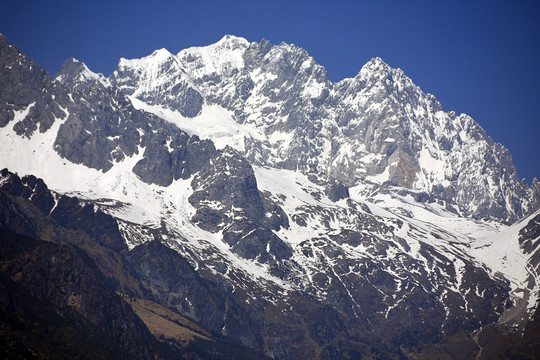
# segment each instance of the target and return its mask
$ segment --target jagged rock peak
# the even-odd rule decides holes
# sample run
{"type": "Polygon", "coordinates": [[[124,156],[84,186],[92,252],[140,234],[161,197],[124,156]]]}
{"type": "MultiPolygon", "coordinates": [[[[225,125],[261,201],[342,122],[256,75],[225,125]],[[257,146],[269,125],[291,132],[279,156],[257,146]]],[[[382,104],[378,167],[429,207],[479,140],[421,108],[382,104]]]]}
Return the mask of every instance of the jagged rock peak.
{"type": "Polygon", "coordinates": [[[173,55],[165,48],[159,48],[161,49],[157,49],[150,55],[152,58],[159,59],[166,59],[173,55]]]}
{"type": "Polygon", "coordinates": [[[369,60],[361,69],[357,76],[358,77],[365,77],[386,78],[391,77],[395,79],[401,79],[405,80],[411,84],[413,84],[412,80],[406,76],[402,69],[398,68],[394,68],[389,65],[379,57],[376,57],[369,60]]]}
{"type": "Polygon", "coordinates": [[[151,54],[141,58],[128,59],[121,57],[118,64],[117,69],[128,68],[145,68],[151,65],[159,66],[159,65],[171,60],[171,58],[174,58],[174,55],[165,48],[154,50],[151,54]]]}
{"type": "Polygon", "coordinates": [[[215,73],[219,74],[223,73],[227,73],[244,67],[244,62],[243,57],[244,53],[250,44],[246,39],[230,35],[226,35],[216,43],[210,45],[199,47],[191,47],[180,51],[177,55],[178,59],[182,62],[183,66],[195,73],[194,76],[200,76],[209,75],[215,73]],[[198,70],[203,70],[203,73],[199,73],[198,70]]]}
{"type": "Polygon", "coordinates": [[[238,50],[243,51],[250,46],[250,42],[246,39],[242,37],[238,37],[233,35],[226,35],[218,41],[214,43],[208,45],[202,46],[195,46],[183,49],[178,52],[177,56],[182,57],[186,53],[208,53],[208,55],[215,55],[226,52],[238,50]]]}
{"type": "Polygon", "coordinates": [[[218,41],[218,42],[213,45],[218,46],[227,46],[234,47],[239,45],[242,46],[247,46],[249,45],[249,41],[244,38],[228,34],[224,36],[218,41]]]}
{"type": "Polygon", "coordinates": [[[369,60],[364,66],[364,68],[367,68],[372,70],[376,69],[381,70],[388,70],[392,68],[383,60],[379,57],[374,57],[369,60]]]}
{"type": "Polygon", "coordinates": [[[55,81],[59,82],[71,88],[83,90],[87,90],[85,85],[98,83],[105,87],[110,87],[111,85],[107,78],[105,78],[103,74],[94,72],[89,69],[86,64],[72,57],[65,61],[55,76],[55,81]]]}

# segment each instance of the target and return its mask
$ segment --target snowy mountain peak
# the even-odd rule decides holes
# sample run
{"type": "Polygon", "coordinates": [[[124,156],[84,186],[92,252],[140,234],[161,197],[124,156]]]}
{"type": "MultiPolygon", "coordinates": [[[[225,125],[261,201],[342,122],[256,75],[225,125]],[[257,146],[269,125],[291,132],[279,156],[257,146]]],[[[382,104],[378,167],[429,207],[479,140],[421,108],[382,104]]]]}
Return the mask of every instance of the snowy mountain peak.
{"type": "Polygon", "coordinates": [[[404,72],[399,68],[393,68],[390,66],[380,58],[376,57],[367,62],[361,69],[356,77],[370,82],[384,82],[380,85],[395,87],[397,83],[400,88],[398,90],[402,91],[404,86],[412,86],[416,87],[410,78],[406,76],[404,72]]]}
{"type": "Polygon", "coordinates": [[[250,44],[248,40],[242,37],[235,36],[233,35],[227,34],[222,37],[218,42],[214,44],[214,46],[219,47],[228,47],[232,48],[239,47],[246,47],[250,44]]]}
{"type": "Polygon", "coordinates": [[[100,73],[95,73],[88,68],[84,63],[72,57],[67,60],[64,63],[55,75],[55,81],[62,83],[70,88],[82,90],[83,91],[87,90],[87,84],[95,84],[97,83],[105,87],[110,87],[111,85],[108,79],[104,77],[104,75],[100,73]]]}
{"type": "MultiPolygon", "coordinates": [[[[216,134],[209,137],[221,145],[225,139],[252,162],[259,165],[295,169],[316,177],[322,182],[335,179],[350,187],[393,185],[417,192],[437,193],[436,197],[452,203],[466,215],[478,217],[491,216],[506,221],[514,221],[536,206],[524,206],[530,201],[537,202],[526,188],[510,191],[514,183],[518,183],[511,159],[503,147],[495,144],[472,118],[443,112],[441,105],[433,95],[425,94],[401,69],[392,68],[380,58],[374,58],[364,65],[356,77],[333,84],[324,69],[303,49],[293,44],[250,43],[245,39],[227,35],[215,44],[185,49],[161,62],[148,60],[153,56],[122,62],[110,79],[126,93],[150,105],[179,111],[181,115],[192,118],[204,113],[203,104],[220,107],[229,112],[226,136],[220,131],[201,131],[200,135],[216,134]],[[482,166],[489,159],[489,166],[482,166]]],[[[200,117],[201,121],[208,124],[207,117],[200,117]]]]}
{"type": "Polygon", "coordinates": [[[172,52],[171,54],[166,48],[162,48],[154,51],[150,56],[154,61],[161,62],[165,61],[172,56],[172,52]]]}
{"type": "Polygon", "coordinates": [[[243,38],[226,35],[221,40],[214,44],[202,47],[194,47],[182,50],[176,55],[186,69],[196,77],[210,76],[213,74],[223,75],[227,76],[232,72],[237,70],[243,68],[244,64],[243,55],[249,44],[247,40],[243,38]]]}
{"type": "Polygon", "coordinates": [[[117,69],[120,69],[128,67],[146,68],[150,66],[157,67],[171,59],[171,57],[175,57],[166,49],[162,48],[156,50],[149,55],[138,59],[132,59],[120,58],[119,63],[117,69]]]}
{"type": "Polygon", "coordinates": [[[159,104],[165,107],[179,112],[182,116],[193,117],[201,112],[204,99],[197,87],[186,73],[180,59],[165,49],[155,50],[151,55],[138,59],[121,59],[118,66],[109,78],[111,83],[127,95],[131,95],[151,105],[159,104]]]}
{"type": "Polygon", "coordinates": [[[382,71],[391,71],[392,69],[382,58],[378,57],[374,57],[369,60],[363,67],[365,69],[373,71],[377,70],[382,71]]]}

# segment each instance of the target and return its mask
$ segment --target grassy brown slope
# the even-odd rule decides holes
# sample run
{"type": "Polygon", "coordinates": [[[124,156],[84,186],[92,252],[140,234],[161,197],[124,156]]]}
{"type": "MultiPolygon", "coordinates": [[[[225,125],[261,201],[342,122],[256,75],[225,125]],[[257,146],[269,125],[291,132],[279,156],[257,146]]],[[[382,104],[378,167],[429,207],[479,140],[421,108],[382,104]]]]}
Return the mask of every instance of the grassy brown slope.
{"type": "Polygon", "coordinates": [[[123,299],[129,303],[134,311],[143,321],[154,336],[159,339],[173,339],[182,344],[186,345],[190,342],[196,339],[212,340],[212,335],[200,327],[192,321],[178,314],[159,304],[152,301],[138,298],[133,298],[123,295],[123,299]]]}
{"type": "Polygon", "coordinates": [[[120,294],[125,301],[131,306],[133,310],[141,319],[146,325],[152,334],[160,341],[172,347],[183,351],[186,358],[203,360],[210,359],[255,359],[266,359],[262,355],[228,338],[216,333],[206,330],[193,321],[155,302],[149,300],[137,298],[131,298],[124,294],[120,294]]]}

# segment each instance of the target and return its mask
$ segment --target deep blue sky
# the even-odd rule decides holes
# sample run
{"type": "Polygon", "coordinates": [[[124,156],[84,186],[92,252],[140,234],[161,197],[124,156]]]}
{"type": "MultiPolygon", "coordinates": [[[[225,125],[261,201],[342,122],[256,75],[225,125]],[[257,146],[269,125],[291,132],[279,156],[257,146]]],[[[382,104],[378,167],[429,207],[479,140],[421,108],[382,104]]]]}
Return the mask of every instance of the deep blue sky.
{"type": "Polygon", "coordinates": [[[114,69],[120,57],[132,58],[145,56],[161,46],[174,53],[186,47],[207,45],[216,42],[225,34],[241,36],[251,41],[260,41],[263,37],[275,44],[282,42],[293,43],[306,49],[328,72],[333,81],[354,76],[370,58],[378,56],[393,67],[400,67],[425,92],[434,93],[446,111],[469,114],[484,128],[493,139],[507,147],[513,156],[520,178],[525,177],[530,184],[533,177],[540,177],[540,1],[433,1],[414,0],[330,1],[256,1],[194,1],[47,1],[3,0],[0,4],[0,32],[53,75],[65,60],[72,56],[84,62],[94,71],[109,75],[114,69]]]}

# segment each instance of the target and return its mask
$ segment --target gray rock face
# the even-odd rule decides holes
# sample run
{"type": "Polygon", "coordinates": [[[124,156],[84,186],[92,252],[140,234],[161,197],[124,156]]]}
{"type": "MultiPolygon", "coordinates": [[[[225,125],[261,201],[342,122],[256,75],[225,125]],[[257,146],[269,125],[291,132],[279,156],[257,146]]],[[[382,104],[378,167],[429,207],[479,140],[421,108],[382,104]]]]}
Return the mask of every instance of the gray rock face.
{"type": "Polygon", "coordinates": [[[193,222],[203,229],[213,232],[223,231],[223,240],[232,247],[232,251],[247,259],[257,259],[263,263],[274,262],[290,258],[292,254],[291,248],[271,231],[288,225],[287,217],[281,208],[270,200],[262,197],[257,187],[256,179],[253,170],[247,161],[231,148],[227,147],[222,151],[218,152],[200,172],[193,178],[192,185],[194,192],[189,198],[190,204],[194,206],[196,211],[192,218],[193,222]]]}
{"type": "Polygon", "coordinates": [[[346,187],[340,182],[334,179],[330,179],[326,188],[326,194],[329,198],[331,200],[335,202],[349,197],[349,192],[347,187],[346,187]]]}
{"type": "Polygon", "coordinates": [[[220,230],[226,225],[230,225],[235,214],[227,215],[227,211],[244,213],[254,220],[261,221],[264,217],[264,208],[257,187],[256,180],[250,165],[232,149],[227,148],[220,156],[213,158],[208,167],[204,168],[193,180],[192,184],[194,192],[189,199],[190,203],[200,211],[207,208],[208,214],[215,213],[221,215],[211,216],[216,221],[197,220],[199,215],[195,214],[194,221],[204,228],[214,231],[220,230]],[[222,217],[231,217],[231,219],[226,219],[222,217]]]}
{"type": "Polygon", "coordinates": [[[14,174],[10,173],[7,169],[3,169],[0,173],[1,178],[3,179],[1,189],[15,196],[24,198],[30,200],[31,203],[44,213],[49,214],[55,205],[55,200],[42,179],[37,178],[32,175],[21,178],[14,174]]]}
{"type": "Polygon", "coordinates": [[[149,139],[141,136],[137,128],[144,132],[149,130],[148,119],[145,115],[135,111],[123,96],[115,97],[114,90],[108,89],[95,85],[87,95],[83,96],[78,91],[72,94],[73,103],[68,105],[69,115],[66,120],[60,126],[55,144],[56,151],[62,156],[75,163],[79,163],[92,168],[105,171],[109,170],[115,162],[119,162],[138,153],[139,147],[144,145],[143,141],[149,139]],[[89,104],[100,104],[96,108],[89,104]]]}
{"type": "Polygon", "coordinates": [[[531,267],[536,271],[540,271],[540,214],[539,214],[528,221],[526,225],[521,229],[519,234],[520,236],[520,246],[526,254],[532,255],[530,263],[531,267]]]}
{"type": "Polygon", "coordinates": [[[56,118],[65,116],[64,108],[67,98],[67,92],[53,83],[49,74],[34,63],[31,59],[20,53],[14,45],[9,45],[4,37],[0,44],[0,67],[2,74],[0,81],[0,126],[5,127],[14,117],[15,112],[22,111],[28,109],[27,115],[12,125],[18,134],[29,138],[36,130],[42,133],[50,128],[56,118]],[[55,98],[50,98],[53,93],[55,98]]]}
{"type": "Polygon", "coordinates": [[[201,169],[215,153],[215,148],[212,142],[208,140],[200,140],[197,136],[189,137],[185,132],[177,132],[170,135],[156,133],[145,149],[142,159],[134,166],[133,170],[144,182],[157,184],[163,186],[167,186],[171,184],[173,180],[186,179],[201,169]]]}
{"type": "MultiPolygon", "coordinates": [[[[119,162],[138,153],[139,148],[144,148],[143,158],[137,163],[133,170],[144,182],[168,186],[174,179],[187,178],[203,164],[214,150],[213,144],[207,140],[202,141],[195,137],[191,138],[177,128],[150,114],[135,110],[128,99],[114,87],[108,87],[100,81],[78,83],[76,90],[83,84],[86,91],[78,93],[90,104],[100,104],[97,108],[81,106],[75,109],[75,115],[68,118],[66,122],[61,126],[57,140],[58,151],[69,159],[105,171],[109,170],[114,162],[119,162]]],[[[66,72],[61,79],[67,83],[74,83],[70,79],[78,76],[74,73],[69,76],[66,72]]]]}
{"type": "Polygon", "coordinates": [[[244,342],[254,348],[258,348],[262,342],[260,335],[254,328],[254,324],[245,310],[238,306],[227,291],[200,276],[187,261],[176,252],[157,241],[151,241],[132,250],[126,257],[146,288],[150,290],[154,298],[166,306],[177,310],[211,329],[219,330],[225,328],[238,330],[231,334],[244,339],[244,342]],[[240,321],[236,325],[235,321],[240,321]]]}

